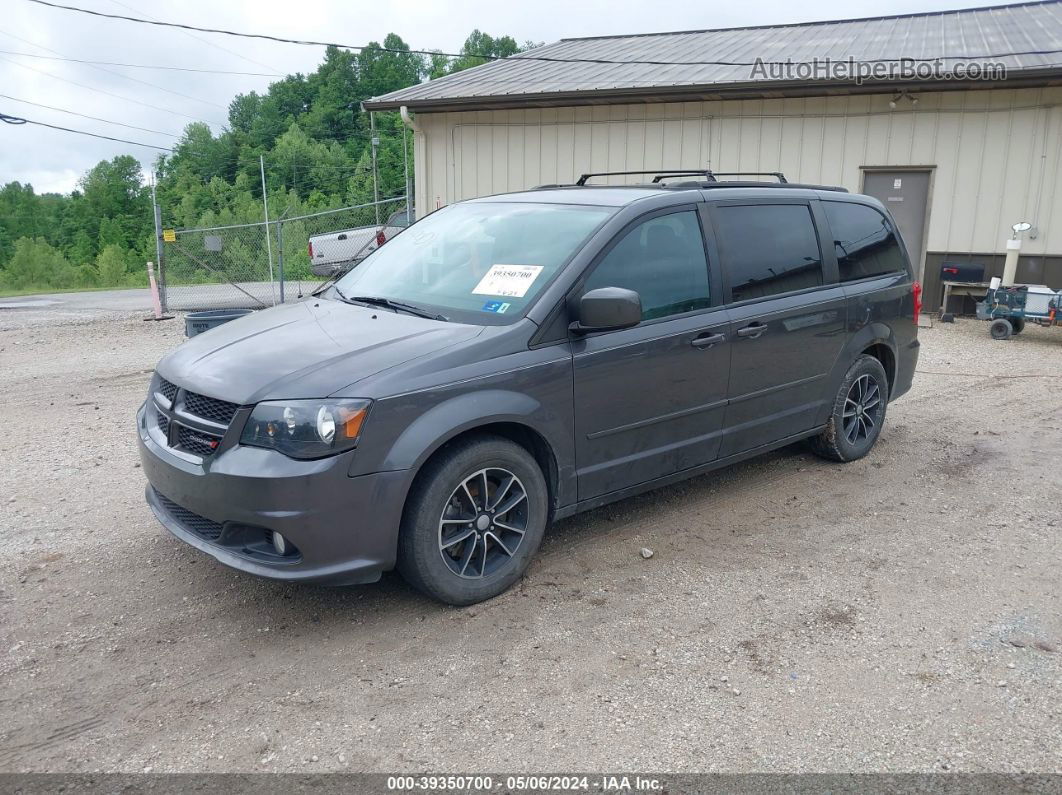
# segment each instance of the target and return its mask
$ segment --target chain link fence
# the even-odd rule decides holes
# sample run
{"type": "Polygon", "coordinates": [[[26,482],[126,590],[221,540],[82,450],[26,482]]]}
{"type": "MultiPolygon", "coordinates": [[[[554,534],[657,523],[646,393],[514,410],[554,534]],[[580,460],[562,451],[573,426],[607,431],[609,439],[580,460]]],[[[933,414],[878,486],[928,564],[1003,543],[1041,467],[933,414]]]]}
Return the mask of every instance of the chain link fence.
{"type": "Polygon", "coordinates": [[[375,232],[386,227],[388,217],[407,210],[406,196],[400,196],[375,202],[309,214],[246,224],[175,230],[175,240],[163,243],[160,273],[160,293],[164,310],[199,310],[237,308],[262,308],[293,300],[315,288],[323,278],[312,273],[308,251],[309,238],[319,234],[366,229],[375,232]]]}

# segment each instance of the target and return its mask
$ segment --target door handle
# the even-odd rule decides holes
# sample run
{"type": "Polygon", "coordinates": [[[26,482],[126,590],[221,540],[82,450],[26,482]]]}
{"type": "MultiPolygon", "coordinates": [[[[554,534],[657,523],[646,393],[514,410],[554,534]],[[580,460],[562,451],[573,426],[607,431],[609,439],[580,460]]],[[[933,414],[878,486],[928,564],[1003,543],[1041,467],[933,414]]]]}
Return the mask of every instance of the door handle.
{"type": "Polygon", "coordinates": [[[767,325],[756,323],[740,329],[736,332],[738,337],[755,339],[757,338],[767,331],[767,325]]]}
{"type": "Polygon", "coordinates": [[[711,334],[699,336],[695,338],[691,341],[691,345],[696,348],[703,349],[709,348],[717,344],[725,341],[726,336],[720,332],[715,334],[711,334]]]}

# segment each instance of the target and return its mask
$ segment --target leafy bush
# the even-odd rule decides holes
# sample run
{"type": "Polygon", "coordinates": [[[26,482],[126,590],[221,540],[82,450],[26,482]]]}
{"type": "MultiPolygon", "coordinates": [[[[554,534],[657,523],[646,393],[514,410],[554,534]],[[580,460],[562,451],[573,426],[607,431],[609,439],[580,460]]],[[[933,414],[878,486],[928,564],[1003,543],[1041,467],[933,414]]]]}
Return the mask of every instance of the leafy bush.
{"type": "Polygon", "coordinates": [[[123,247],[114,243],[105,246],[96,258],[96,266],[100,286],[115,287],[129,285],[135,274],[131,273],[132,257],[123,247]]]}
{"type": "Polygon", "coordinates": [[[92,283],[90,274],[71,265],[59,250],[50,245],[42,238],[22,237],[15,241],[13,256],[0,271],[0,288],[20,290],[39,288],[43,289],[76,286],[88,286],[92,283]]]}

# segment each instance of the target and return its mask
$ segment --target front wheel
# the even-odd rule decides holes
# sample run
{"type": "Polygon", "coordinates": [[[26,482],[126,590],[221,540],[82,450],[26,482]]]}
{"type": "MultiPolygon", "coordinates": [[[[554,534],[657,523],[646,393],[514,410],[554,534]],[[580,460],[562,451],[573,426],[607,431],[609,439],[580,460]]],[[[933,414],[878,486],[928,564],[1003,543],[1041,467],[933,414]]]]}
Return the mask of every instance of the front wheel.
{"type": "Polygon", "coordinates": [[[880,433],[885,419],[889,388],[886,374],[879,360],[869,355],[861,355],[851,366],[845,376],[838,391],[826,429],[819,435],[810,440],[813,452],[827,459],[842,462],[854,461],[866,455],[873,447],[880,433]]]}
{"type": "Polygon", "coordinates": [[[398,569],[410,584],[436,599],[454,605],[467,605],[489,599],[505,591],[523,575],[543,536],[548,514],[548,491],[545,479],[535,459],[522,447],[501,436],[482,436],[456,443],[433,458],[419,475],[404,512],[399,540],[398,569]]]}

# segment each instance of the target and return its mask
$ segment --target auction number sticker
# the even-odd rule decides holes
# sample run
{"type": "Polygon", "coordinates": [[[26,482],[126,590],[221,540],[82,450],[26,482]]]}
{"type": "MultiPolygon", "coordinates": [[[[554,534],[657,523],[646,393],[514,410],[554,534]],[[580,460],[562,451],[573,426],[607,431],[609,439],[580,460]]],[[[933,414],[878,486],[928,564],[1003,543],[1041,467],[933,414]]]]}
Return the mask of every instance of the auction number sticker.
{"type": "Polygon", "coordinates": [[[524,297],[543,269],[543,266],[530,265],[493,264],[488,271],[473,290],[472,294],[520,298],[524,297]]]}

